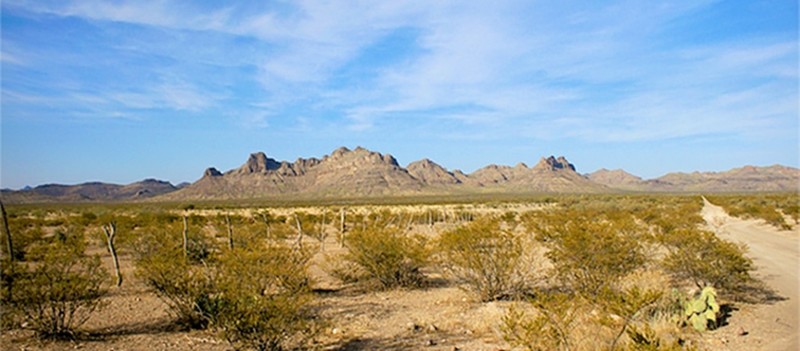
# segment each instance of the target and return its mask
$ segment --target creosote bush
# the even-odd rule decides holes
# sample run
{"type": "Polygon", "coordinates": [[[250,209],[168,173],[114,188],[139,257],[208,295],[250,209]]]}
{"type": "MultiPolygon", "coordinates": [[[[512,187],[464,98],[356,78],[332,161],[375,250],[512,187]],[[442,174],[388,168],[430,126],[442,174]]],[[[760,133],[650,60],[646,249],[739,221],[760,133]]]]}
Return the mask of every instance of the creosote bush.
{"type": "Polygon", "coordinates": [[[641,267],[647,262],[641,245],[642,230],[631,217],[612,212],[599,213],[590,211],[554,211],[529,220],[528,225],[536,234],[536,239],[543,243],[549,250],[546,255],[552,263],[554,276],[564,285],[587,297],[599,296],[600,291],[641,267]]]}
{"type": "Polygon", "coordinates": [[[313,329],[313,314],[309,307],[311,299],[307,269],[309,256],[307,252],[288,248],[283,245],[265,244],[251,249],[236,249],[227,251],[220,256],[217,269],[216,291],[213,298],[218,311],[212,319],[212,327],[220,331],[223,337],[235,347],[259,350],[281,350],[287,348],[309,336],[313,329]]]}
{"type": "Polygon", "coordinates": [[[13,289],[10,297],[4,292],[4,305],[9,308],[12,316],[21,318],[29,328],[35,331],[40,338],[73,338],[77,328],[87,321],[93,312],[103,306],[101,298],[107,293],[103,286],[108,279],[108,274],[102,266],[98,255],[88,256],[84,253],[86,245],[83,235],[60,232],[49,242],[38,242],[30,247],[26,257],[31,265],[19,264],[3,268],[13,271],[13,289]]]}
{"type": "MultiPolygon", "coordinates": [[[[215,312],[211,297],[214,290],[212,273],[207,266],[195,260],[202,255],[189,253],[184,254],[178,237],[167,232],[160,231],[143,234],[135,244],[136,268],[136,274],[149,287],[169,306],[169,310],[177,319],[178,324],[191,328],[205,328],[215,312]]],[[[198,246],[207,247],[203,244],[198,246]]]]}
{"type": "Polygon", "coordinates": [[[422,236],[414,235],[409,235],[394,226],[384,226],[380,224],[372,224],[367,226],[357,227],[348,234],[345,240],[349,252],[343,257],[348,262],[356,265],[363,273],[366,278],[377,283],[380,288],[409,287],[418,287],[424,284],[424,276],[420,269],[429,261],[429,253],[426,247],[426,241],[422,236]]]}
{"type": "Polygon", "coordinates": [[[661,239],[669,251],[668,255],[663,259],[662,266],[675,280],[680,281],[690,282],[700,289],[707,286],[713,286],[734,296],[743,288],[754,281],[750,273],[754,268],[752,260],[745,256],[746,249],[734,243],[718,238],[714,233],[697,229],[682,229],[674,231],[667,236],[661,239]]]}
{"type": "Polygon", "coordinates": [[[551,350],[568,350],[573,349],[576,342],[573,332],[578,316],[581,312],[580,305],[575,303],[575,297],[569,294],[558,292],[552,293],[539,293],[531,302],[536,314],[532,315],[514,305],[502,319],[501,330],[505,340],[513,346],[520,347],[528,351],[551,350]]]}
{"type": "Polygon", "coordinates": [[[800,216],[800,195],[797,193],[786,193],[782,194],[762,194],[740,195],[718,195],[709,197],[709,201],[715,204],[723,207],[728,214],[735,217],[748,218],[758,218],[763,219],[766,223],[783,230],[792,230],[797,223],[800,216]],[[789,216],[792,220],[788,222],[784,216],[789,216]]]}
{"type": "Polygon", "coordinates": [[[442,234],[437,242],[437,251],[439,255],[439,262],[451,276],[455,277],[466,289],[475,292],[481,301],[489,301],[524,295],[527,291],[532,278],[528,271],[536,268],[529,265],[524,259],[523,245],[520,237],[508,231],[501,229],[501,220],[496,218],[486,218],[478,219],[472,222],[442,234]]]}
{"type": "Polygon", "coordinates": [[[659,351],[692,349],[684,347],[682,339],[677,335],[677,318],[669,300],[664,298],[665,294],[658,289],[634,287],[617,287],[602,292],[600,298],[590,299],[570,291],[539,291],[527,305],[514,305],[502,319],[501,330],[505,340],[513,346],[528,350],[650,350],[659,351]],[[672,331],[655,331],[663,323],[672,326],[672,331]]]}

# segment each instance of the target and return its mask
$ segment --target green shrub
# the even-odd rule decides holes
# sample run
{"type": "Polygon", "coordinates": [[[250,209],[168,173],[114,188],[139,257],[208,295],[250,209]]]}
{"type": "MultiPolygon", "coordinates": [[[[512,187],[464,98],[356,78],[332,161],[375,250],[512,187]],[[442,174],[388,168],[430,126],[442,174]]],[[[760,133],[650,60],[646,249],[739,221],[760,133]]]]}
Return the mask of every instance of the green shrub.
{"type": "Polygon", "coordinates": [[[709,201],[724,208],[728,214],[735,217],[763,219],[766,223],[783,230],[791,230],[794,226],[787,222],[784,215],[790,216],[797,224],[798,214],[798,194],[753,195],[717,196],[710,197],[709,201]]]}
{"type": "Polygon", "coordinates": [[[437,245],[440,256],[439,262],[450,275],[454,277],[468,289],[476,293],[481,301],[488,301],[517,296],[525,293],[528,287],[526,270],[534,269],[527,266],[523,260],[523,246],[519,237],[501,228],[501,220],[492,218],[481,218],[454,230],[443,233],[438,240],[437,245]]]}
{"type": "Polygon", "coordinates": [[[533,316],[523,310],[513,306],[502,319],[501,331],[505,340],[513,346],[522,348],[531,351],[572,350],[576,341],[574,331],[578,316],[581,312],[580,305],[577,301],[577,296],[559,292],[537,294],[535,299],[531,300],[531,305],[536,309],[533,316]]]}
{"type": "Polygon", "coordinates": [[[11,296],[4,294],[4,306],[7,302],[14,315],[22,318],[26,323],[27,327],[35,331],[38,336],[45,338],[73,338],[77,328],[87,321],[93,312],[102,306],[101,299],[106,293],[103,284],[108,280],[108,274],[102,266],[98,255],[88,256],[84,254],[86,244],[83,236],[60,233],[48,243],[40,242],[30,248],[28,259],[36,262],[30,265],[16,264],[13,268],[13,288],[11,296]]]}
{"type": "Polygon", "coordinates": [[[171,235],[171,231],[165,232],[150,232],[142,235],[135,244],[135,255],[136,275],[168,305],[170,313],[176,317],[178,323],[189,328],[205,328],[214,313],[214,307],[211,303],[211,296],[214,290],[212,272],[207,266],[196,261],[193,254],[185,255],[182,251],[180,240],[176,235],[171,235]]]}
{"type": "Polygon", "coordinates": [[[420,236],[410,236],[395,227],[386,227],[379,225],[357,227],[346,236],[346,245],[349,250],[344,259],[358,266],[370,280],[376,281],[381,288],[406,287],[418,287],[424,283],[424,276],[420,269],[428,262],[429,255],[424,238],[420,236]]]}
{"type": "Polygon", "coordinates": [[[218,310],[212,321],[214,328],[220,331],[224,338],[236,348],[244,348],[260,350],[281,350],[291,346],[309,335],[313,329],[313,317],[310,307],[311,297],[308,284],[307,263],[310,256],[307,253],[272,244],[252,249],[236,249],[225,252],[218,262],[217,289],[214,299],[218,310]]]}
{"type": "Polygon", "coordinates": [[[535,231],[537,240],[541,241],[549,250],[546,255],[552,263],[555,277],[564,284],[587,297],[597,296],[601,290],[616,283],[623,277],[642,267],[647,261],[642,249],[641,239],[643,230],[628,216],[624,216],[618,213],[600,213],[589,211],[559,211],[542,216],[537,222],[528,225],[535,231]]]}
{"type": "Polygon", "coordinates": [[[663,295],[660,290],[634,287],[604,290],[600,299],[588,299],[578,294],[561,291],[542,291],[531,300],[527,310],[517,305],[512,307],[502,320],[501,330],[505,340],[513,346],[529,350],[650,350],[655,351],[682,350],[681,340],[668,334],[661,334],[654,331],[653,325],[659,322],[656,312],[663,295]]]}
{"type": "Polygon", "coordinates": [[[214,307],[211,303],[211,296],[213,292],[213,282],[211,273],[205,266],[193,264],[178,251],[173,250],[139,260],[136,264],[136,275],[144,281],[146,285],[152,289],[160,299],[168,305],[170,313],[176,317],[178,324],[191,328],[205,328],[213,315],[214,307]]]}
{"type": "Polygon", "coordinates": [[[719,238],[710,232],[697,229],[681,229],[673,232],[666,239],[662,239],[667,245],[669,252],[662,262],[663,267],[675,280],[691,282],[699,289],[709,286],[714,286],[721,290],[734,294],[753,281],[750,273],[754,268],[752,260],[745,256],[746,248],[719,238]]]}
{"type": "MultiPolygon", "coordinates": [[[[9,215],[8,221],[9,229],[12,235],[13,243],[14,259],[18,261],[25,261],[29,246],[30,247],[44,238],[43,219],[9,215]]],[[[7,240],[3,234],[2,241],[3,245],[0,245],[0,251],[5,258],[8,250],[6,244],[7,240]]]]}

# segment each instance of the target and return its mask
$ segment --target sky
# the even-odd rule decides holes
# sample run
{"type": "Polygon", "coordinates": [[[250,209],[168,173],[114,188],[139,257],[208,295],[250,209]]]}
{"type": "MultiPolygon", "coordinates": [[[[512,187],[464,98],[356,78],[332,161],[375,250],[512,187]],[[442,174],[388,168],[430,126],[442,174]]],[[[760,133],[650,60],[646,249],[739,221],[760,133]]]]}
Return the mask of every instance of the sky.
{"type": "Polygon", "coordinates": [[[15,189],[49,183],[73,184],[97,181],[125,184],[152,177],[176,183],[197,181],[208,166],[226,171],[244,163],[250,153],[261,151],[278,161],[324,156],[340,146],[365,148],[395,156],[402,165],[427,157],[449,169],[470,172],[489,164],[535,164],[542,156],[563,155],[582,173],[619,168],[648,179],[671,172],[722,171],[746,165],[766,166],[776,164],[798,167],[798,157],[798,4],[797,0],[695,1],[315,1],[196,1],[2,0],[1,21],[0,187],[15,189]]]}

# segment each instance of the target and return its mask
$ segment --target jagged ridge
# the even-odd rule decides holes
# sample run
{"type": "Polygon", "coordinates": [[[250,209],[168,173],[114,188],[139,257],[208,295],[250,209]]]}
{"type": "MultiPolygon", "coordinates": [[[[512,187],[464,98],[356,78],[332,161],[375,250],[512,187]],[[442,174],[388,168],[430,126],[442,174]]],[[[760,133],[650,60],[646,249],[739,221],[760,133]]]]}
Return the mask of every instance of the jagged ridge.
{"type": "Polygon", "coordinates": [[[76,185],[48,184],[20,191],[2,190],[3,201],[14,203],[42,202],[128,201],[155,197],[159,200],[274,198],[287,196],[326,197],[396,196],[419,194],[444,194],[477,192],[548,193],[591,193],[620,191],[667,192],[793,191],[800,190],[800,169],[778,165],[767,167],[747,166],[724,172],[671,173],[655,179],[645,180],[624,171],[602,169],[586,175],[578,174],[575,166],[562,156],[541,158],[535,166],[529,168],[524,162],[513,166],[489,165],[469,174],[456,170],[450,171],[428,158],[409,163],[404,169],[392,155],[375,152],[359,147],[352,150],[342,147],[321,158],[299,158],[293,162],[275,160],[262,152],[252,153],[240,167],[223,172],[213,167],[207,168],[200,179],[193,183],[176,187],[167,182],[151,179],[126,185],[119,185],[95,182],[76,185]]]}
{"type": "Polygon", "coordinates": [[[241,167],[222,173],[214,168],[207,169],[202,178],[193,184],[171,195],[172,198],[236,198],[280,196],[286,194],[294,194],[324,196],[366,196],[411,194],[433,192],[467,191],[485,189],[498,192],[509,191],[534,192],[594,192],[606,190],[604,186],[593,183],[575,171],[575,167],[563,157],[542,158],[537,166],[529,169],[523,162],[514,167],[490,165],[469,175],[457,170],[452,172],[428,159],[424,159],[410,163],[406,168],[401,167],[393,156],[372,151],[359,147],[353,150],[343,147],[320,159],[299,159],[292,163],[274,160],[261,152],[251,154],[248,159],[241,167]]]}

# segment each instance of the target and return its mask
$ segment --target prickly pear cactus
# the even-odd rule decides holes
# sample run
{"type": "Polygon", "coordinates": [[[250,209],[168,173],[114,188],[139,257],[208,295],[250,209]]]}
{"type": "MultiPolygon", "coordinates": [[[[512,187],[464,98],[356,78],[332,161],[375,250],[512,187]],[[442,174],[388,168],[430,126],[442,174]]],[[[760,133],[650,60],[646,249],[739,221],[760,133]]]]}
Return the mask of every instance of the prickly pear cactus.
{"type": "Polygon", "coordinates": [[[707,286],[701,292],[695,299],[690,299],[686,302],[685,311],[686,322],[692,325],[695,330],[704,331],[710,326],[715,329],[717,322],[717,313],[721,310],[716,300],[716,291],[713,287],[707,286]]]}

